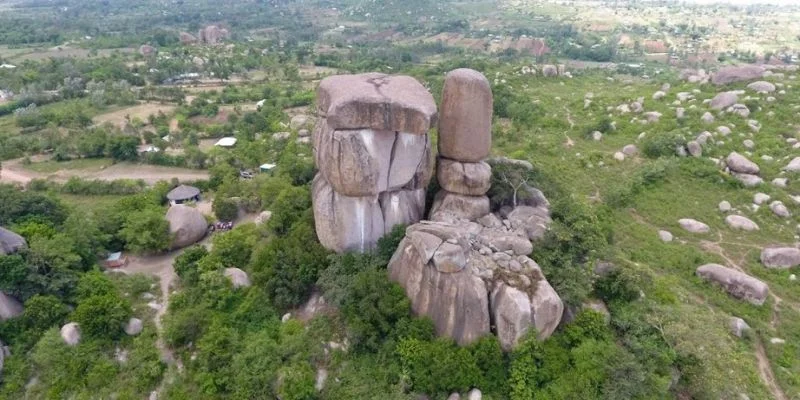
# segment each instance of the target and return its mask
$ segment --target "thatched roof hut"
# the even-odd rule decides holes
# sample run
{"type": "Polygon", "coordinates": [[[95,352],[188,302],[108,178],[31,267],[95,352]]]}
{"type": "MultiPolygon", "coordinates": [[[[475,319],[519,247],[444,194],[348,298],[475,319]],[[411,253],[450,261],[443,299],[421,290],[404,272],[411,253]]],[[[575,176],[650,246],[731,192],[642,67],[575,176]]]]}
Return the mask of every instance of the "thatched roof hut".
{"type": "Polygon", "coordinates": [[[167,194],[167,198],[171,204],[182,204],[186,202],[193,201],[200,201],[200,190],[196,187],[185,185],[180,185],[173,189],[167,194]]]}
{"type": "Polygon", "coordinates": [[[4,228],[0,227],[0,255],[3,255],[15,253],[21,249],[27,247],[27,243],[23,237],[11,231],[4,228]]]}

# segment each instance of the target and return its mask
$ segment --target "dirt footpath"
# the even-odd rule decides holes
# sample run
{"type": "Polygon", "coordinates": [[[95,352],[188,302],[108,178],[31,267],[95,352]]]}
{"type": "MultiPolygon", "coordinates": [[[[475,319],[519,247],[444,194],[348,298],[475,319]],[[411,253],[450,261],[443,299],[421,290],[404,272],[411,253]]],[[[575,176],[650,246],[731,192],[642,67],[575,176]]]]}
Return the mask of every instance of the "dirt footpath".
{"type": "Polygon", "coordinates": [[[183,168],[155,166],[142,164],[124,163],[115,164],[99,171],[65,170],[61,170],[51,174],[41,173],[25,169],[20,159],[3,162],[0,174],[0,183],[14,183],[24,185],[34,179],[43,179],[64,182],[73,177],[79,177],[84,179],[95,180],[140,179],[151,185],[161,180],[167,181],[176,178],[182,181],[205,180],[209,179],[209,171],[183,168]]]}

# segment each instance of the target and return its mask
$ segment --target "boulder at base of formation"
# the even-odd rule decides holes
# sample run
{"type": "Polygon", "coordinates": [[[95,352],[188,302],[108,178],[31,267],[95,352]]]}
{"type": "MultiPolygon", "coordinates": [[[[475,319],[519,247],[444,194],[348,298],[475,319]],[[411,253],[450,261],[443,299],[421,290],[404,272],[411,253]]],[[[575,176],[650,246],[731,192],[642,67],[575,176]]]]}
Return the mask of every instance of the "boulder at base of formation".
{"type": "Polygon", "coordinates": [[[185,205],[175,205],[170,207],[166,215],[166,219],[169,223],[169,227],[172,238],[171,248],[176,249],[185,247],[193,244],[201,240],[206,234],[208,230],[208,223],[203,214],[196,209],[185,205]]]}
{"type": "Polygon", "coordinates": [[[784,269],[794,267],[800,265],[800,249],[792,247],[781,247],[777,248],[766,248],[762,250],[760,258],[763,265],[769,268],[779,268],[784,269]]]}
{"type": "Polygon", "coordinates": [[[731,295],[736,298],[745,300],[755,305],[763,305],[767,297],[769,289],[765,283],[755,278],[737,270],[725,267],[718,264],[707,264],[697,268],[696,272],[698,276],[704,279],[720,285],[731,295]]]}
{"type": "Polygon", "coordinates": [[[405,235],[388,266],[390,279],[402,286],[411,302],[415,314],[430,317],[433,321],[438,335],[450,337],[462,345],[471,343],[490,332],[490,326],[494,320],[497,336],[504,350],[510,350],[530,329],[535,329],[540,339],[548,338],[559,324],[564,308],[561,299],[547,281],[538,265],[527,256],[532,250],[524,230],[509,229],[510,223],[496,223],[497,218],[479,218],[485,225],[460,219],[439,222],[423,221],[407,228],[405,235]]]}

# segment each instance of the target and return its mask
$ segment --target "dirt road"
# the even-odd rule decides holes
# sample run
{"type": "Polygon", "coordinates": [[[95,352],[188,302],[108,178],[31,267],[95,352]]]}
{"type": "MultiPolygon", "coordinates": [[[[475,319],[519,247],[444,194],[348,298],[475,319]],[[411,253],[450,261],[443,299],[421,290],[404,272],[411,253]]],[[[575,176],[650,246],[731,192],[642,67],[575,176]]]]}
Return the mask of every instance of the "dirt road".
{"type": "Polygon", "coordinates": [[[0,174],[0,183],[15,183],[24,185],[34,179],[43,179],[64,182],[73,177],[79,177],[84,179],[95,180],[138,179],[144,180],[148,184],[153,184],[161,180],[167,181],[176,178],[182,181],[205,180],[209,179],[209,173],[204,170],[200,170],[129,163],[120,163],[112,165],[99,171],[71,170],[60,170],[50,174],[37,172],[26,169],[22,164],[22,158],[3,162],[0,174]]]}

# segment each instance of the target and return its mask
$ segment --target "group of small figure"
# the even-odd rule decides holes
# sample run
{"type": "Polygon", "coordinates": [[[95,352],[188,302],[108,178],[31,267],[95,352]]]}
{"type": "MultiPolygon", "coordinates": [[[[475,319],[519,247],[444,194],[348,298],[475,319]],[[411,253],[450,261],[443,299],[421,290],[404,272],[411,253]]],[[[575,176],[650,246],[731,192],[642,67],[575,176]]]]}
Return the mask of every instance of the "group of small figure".
{"type": "Polygon", "coordinates": [[[209,227],[209,228],[211,232],[218,231],[227,231],[233,229],[233,222],[225,222],[219,221],[212,224],[209,227]]]}

